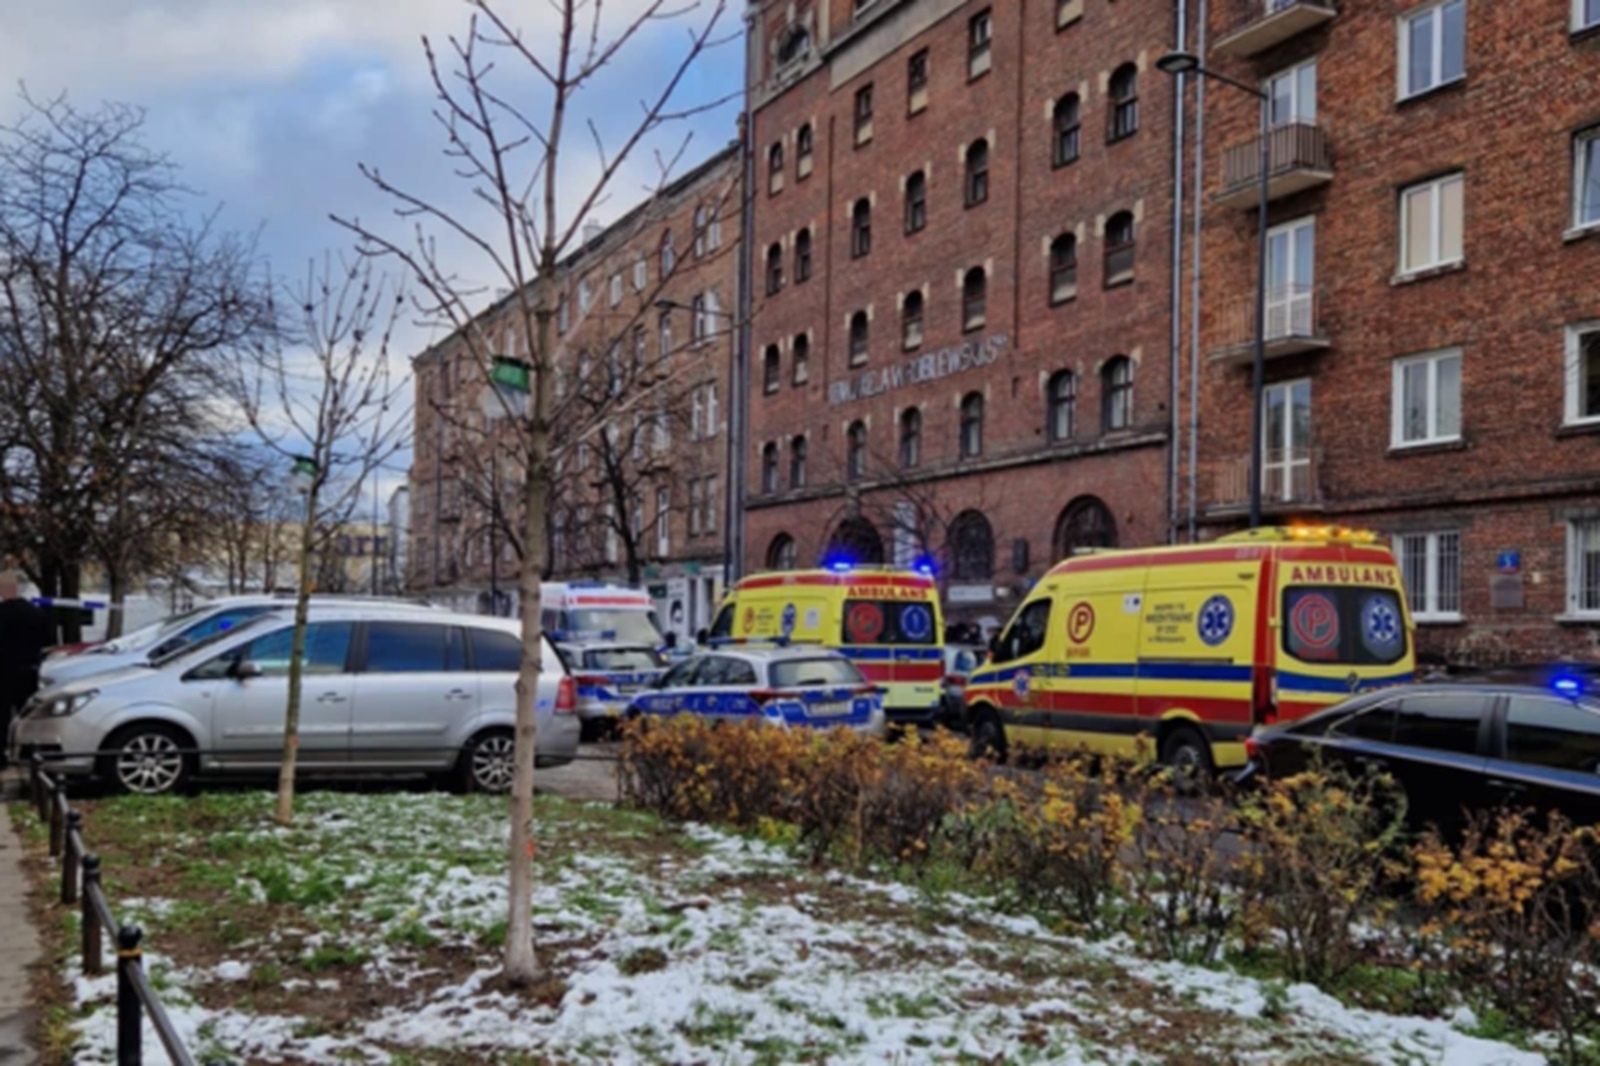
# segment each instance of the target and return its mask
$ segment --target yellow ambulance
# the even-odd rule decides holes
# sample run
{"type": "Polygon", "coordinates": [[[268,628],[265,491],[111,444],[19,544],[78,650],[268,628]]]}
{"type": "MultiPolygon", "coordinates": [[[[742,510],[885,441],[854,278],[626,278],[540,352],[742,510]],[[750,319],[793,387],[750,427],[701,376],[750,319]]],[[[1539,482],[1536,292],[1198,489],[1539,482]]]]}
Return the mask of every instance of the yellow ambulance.
{"type": "Polygon", "coordinates": [[[840,564],[823,569],[762,573],[742,578],[726,596],[710,631],[712,641],[780,640],[815,644],[836,649],[853,661],[867,680],[885,691],[885,711],[890,722],[932,723],[940,711],[943,668],[942,618],[937,585],[930,573],[877,566],[840,564]]]}
{"type": "Polygon", "coordinates": [[[1003,756],[1011,743],[1075,746],[1108,753],[1135,753],[1142,743],[1178,771],[1205,771],[1244,763],[1243,740],[1259,725],[1295,719],[1359,691],[1413,680],[1412,626],[1396,561],[1373,533],[1333,527],[1259,528],[1202,544],[1080,554],[1060,562],[1031,590],[999,638],[991,661],[969,678],[966,702],[976,748],[1003,756]]]}

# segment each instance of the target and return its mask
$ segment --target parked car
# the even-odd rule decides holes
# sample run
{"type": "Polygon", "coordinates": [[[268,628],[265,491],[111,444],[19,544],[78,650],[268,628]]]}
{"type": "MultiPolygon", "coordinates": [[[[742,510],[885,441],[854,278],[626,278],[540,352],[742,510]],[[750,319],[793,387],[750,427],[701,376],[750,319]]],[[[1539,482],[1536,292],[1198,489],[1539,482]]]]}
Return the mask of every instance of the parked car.
{"type": "Polygon", "coordinates": [[[578,715],[582,724],[582,740],[589,741],[596,739],[625,712],[631,699],[661,676],[667,666],[665,656],[650,645],[612,642],[560,644],[560,649],[577,679],[578,715]]]}
{"type": "Polygon", "coordinates": [[[837,651],[816,647],[737,647],[696,655],[672,667],[648,689],[631,699],[628,716],[696,714],[719,720],[755,720],[786,727],[821,727],[846,726],[877,735],[885,731],[883,691],[867,682],[853,662],[837,651]]]}
{"type": "Polygon", "coordinates": [[[986,649],[965,645],[947,643],[944,647],[944,674],[942,684],[942,698],[941,724],[947,728],[961,732],[968,731],[965,703],[966,686],[970,676],[985,659],[986,649]]]}
{"type": "MultiPolygon", "coordinates": [[[[391,772],[449,773],[464,788],[503,793],[512,784],[515,684],[521,649],[517,623],[483,616],[345,605],[313,607],[307,627],[299,733],[299,766],[308,773],[391,772]]],[[[165,658],[69,683],[36,695],[12,726],[8,752],[17,760],[42,751],[66,774],[95,774],[121,790],[154,794],[181,788],[196,773],[259,773],[277,768],[282,745],[293,618],[281,611],[256,617],[165,658]]],[[[547,640],[536,698],[539,766],[571,761],[578,744],[576,685],[555,649],[547,640]]]]}
{"type": "Polygon", "coordinates": [[[1458,829],[1469,812],[1509,805],[1559,811],[1578,823],[1600,822],[1600,699],[1582,693],[1578,679],[1562,677],[1546,688],[1499,684],[1413,684],[1359,696],[1294,723],[1267,729],[1246,741],[1250,762],[1238,778],[1245,783],[1258,776],[1283,777],[1307,768],[1319,754],[1327,763],[1358,771],[1371,767],[1389,772],[1406,794],[1409,820],[1415,825],[1434,824],[1447,831],[1458,829]]]}

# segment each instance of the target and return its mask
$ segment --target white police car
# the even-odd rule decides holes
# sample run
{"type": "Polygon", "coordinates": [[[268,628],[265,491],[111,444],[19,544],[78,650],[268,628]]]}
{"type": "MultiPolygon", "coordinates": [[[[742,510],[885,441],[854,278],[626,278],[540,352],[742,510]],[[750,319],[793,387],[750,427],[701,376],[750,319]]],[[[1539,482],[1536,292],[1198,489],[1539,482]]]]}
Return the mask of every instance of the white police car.
{"type": "Polygon", "coordinates": [[[664,656],[650,645],[610,642],[562,644],[561,649],[576,680],[579,716],[585,740],[597,739],[607,726],[625,712],[633,696],[647,688],[662,675],[666,667],[664,656]]]}
{"type": "Polygon", "coordinates": [[[824,728],[843,726],[880,736],[885,729],[882,691],[866,681],[853,663],[838,652],[815,646],[740,646],[700,653],[674,666],[645,691],[630,700],[628,717],[693,714],[721,720],[752,720],[780,726],[824,728]]]}

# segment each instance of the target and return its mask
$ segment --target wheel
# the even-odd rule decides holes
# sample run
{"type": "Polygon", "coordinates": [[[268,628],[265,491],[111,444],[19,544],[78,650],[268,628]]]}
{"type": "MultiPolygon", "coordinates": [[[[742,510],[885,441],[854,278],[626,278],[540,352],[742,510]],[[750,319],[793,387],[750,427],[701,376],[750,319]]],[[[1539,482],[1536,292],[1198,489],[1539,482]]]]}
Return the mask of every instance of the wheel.
{"type": "Polygon", "coordinates": [[[107,742],[100,767],[101,774],[116,790],[133,794],[156,795],[172,793],[186,785],[192,776],[193,757],[183,754],[183,749],[194,747],[188,737],[176,728],[159,723],[148,723],[129,726],[117,731],[107,742]]]}
{"type": "Polygon", "coordinates": [[[1162,741],[1160,751],[1161,762],[1171,771],[1174,784],[1183,794],[1192,794],[1202,790],[1213,774],[1210,748],[1204,736],[1193,726],[1179,726],[1172,729],[1162,741]]]}
{"type": "Polygon", "coordinates": [[[462,755],[460,769],[461,783],[464,790],[494,794],[504,794],[510,792],[515,774],[514,735],[510,730],[496,729],[478,734],[470,741],[462,755]]]}
{"type": "Polygon", "coordinates": [[[996,712],[991,708],[981,708],[973,712],[973,720],[969,753],[971,758],[990,758],[999,763],[1003,763],[1007,760],[1008,748],[1004,728],[996,712]]]}

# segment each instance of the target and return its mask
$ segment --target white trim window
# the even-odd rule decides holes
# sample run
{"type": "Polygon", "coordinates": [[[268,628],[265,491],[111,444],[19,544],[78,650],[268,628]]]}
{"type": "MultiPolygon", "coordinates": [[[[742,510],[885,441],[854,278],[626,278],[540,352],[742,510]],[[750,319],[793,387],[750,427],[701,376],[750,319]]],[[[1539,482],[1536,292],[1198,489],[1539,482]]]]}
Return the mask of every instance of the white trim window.
{"type": "Polygon", "coordinates": [[[1310,499],[1312,495],[1311,472],[1311,444],[1312,430],[1311,379],[1302,378],[1268,385],[1263,389],[1262,491],[1266,499],[1285,502],[1310,499]]]}
{"type": "Polygon", "coordinates": [[[1451,265],[1463,259],[1464,206],[1464,175],[1458,172],[1408,186],[1400,191],[1400,273],[1405,275],[1451,265]]]}
{"type": "Polygon", "coordinates": [[[1459,440],[1461,431],[1461,386],[1462,354],[1459,347],[1397,359],[1393,364],[1392,443],[1395,448],[1443,443],[1459,440]]]}
{"type": "Polygon", "coordinates": [[[1569,521],[1567,529],[1567,551],[1568,567],[1567,590],[1567,614],[1572,617],[1600,619],[1600,517],[1569,521]]]}
{"type": "Polygon", "coordinates": [[[590,280],[586,277],[580,279],[578,287],[578,306],[580,315],[588,312],[593,302],[593,297],[590,280]]]}
{"type": "Polygon", "coordinates": [[[621,303],[624,289],[623,278],[620,271],[612,274],[609,280],[609,300],[610,306],[615,307],[621,303]]]}
{"type": "Polygon", "coordinates": [[[1317,60],[1313,58],[1280,71],[1266,79],[1262,87],[1268,97],[1263,106],[1267,107],[1269,123],[1274,128],[1296,123],[1313,124],[1317,121],[1317,60]]]}
{"type": "MultiPolygon", "coordinates": [[[[1579,229],[1600,226],[1600,125],[1579,132],[1574,138],[1573,189],[1573,227],[1579,229]]],[[[1600,0],[1593,1],[1600,6],[1600,0]]]]}
{"type": "Polygon", "coordinates": [[[1574,32],[1600,27],[1600,0],[1573,0],[1573,19],[1572,28],[1574,32]]]}
{"type": "Polygon", "coordinates": [[[1564,362],[1565,402],[1564,423],[1570,425],[1592,424],[1600,423],[1600,320],[1569,325],[1565,332],[1565,357],[1564,362]]]}
{"type": "Polygon", "coordinates": [[[633,287],[636,292],[642,292],[648,285],[648,264],[645,256],[641,251],[636,258],[633,267],[633,287]]]}
{"type": "Polygon", "coordinates": [[[1398,96],[1403,99],[1424,93],[1465,77],[1466,23],[1466,0],[1443,0],[1402,16],[1398,25],[1398,96]]]}
{"type": "Polygon", "coordinates": [[[1414,619],[1419,622],[1452,622],[1461,620],[1461,573],[1460,532],[1403,533],[1395,538],[1394,549],[1400,565],[1409,605],[1414,619]]]}
{"type": "Polygon", "coordinates": [[[655,505],[656,509],[655,524],[656,555],[660,558],[665,558],[670,555],[670,489],[664,486],[655,490],[655,505]]]}

